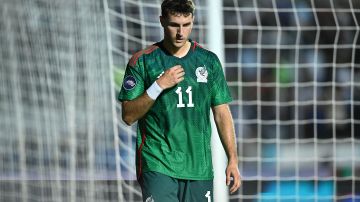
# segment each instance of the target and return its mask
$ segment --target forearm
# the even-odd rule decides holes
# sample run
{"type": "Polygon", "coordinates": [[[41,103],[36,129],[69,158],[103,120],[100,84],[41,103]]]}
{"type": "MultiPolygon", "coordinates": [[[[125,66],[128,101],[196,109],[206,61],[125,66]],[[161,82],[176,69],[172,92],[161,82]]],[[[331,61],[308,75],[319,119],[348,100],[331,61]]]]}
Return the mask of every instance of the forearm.
{"type": "Polygon", "coordinates": [[[233,184],[230,189],[230,193],[234,193],[241,185],[241,178],[240,173],[238,169],[238,164],[237,151],[235,139],[235,132],[233,124],[233,120],[227,103],[222,105],[216,106],[212,108],[214,116],[215,121],[221,141],[227,155],[228,159],[228,164],[225,172],[226,174],[226,184],[229,186],[233,180],[233,184]]]}
{"type": "Polygon", "coordinates": [[[124,121],[127,125],[130,125],[138,120],[144,116],[150,109],[153,105],[155,101],[162,91],[166,89],[170,88],[177,84],[183,80],[184,80],[184,75],[185,73],[183,69],[180,65],[177,65],[165,71],[163,75],[155,82],[139,97],[133,100],[129,101],[124,101],[122,104],[122,117],[124,121]]]}
{"type": "Polygon", "coordinates": [[[213,108],[214,117],[216,125],[218,130],[219,136],[225,151],[228,158],[229,163],[236,163],[237,165],[238,160],[237,153],[237,149],[235,139],[235,132],[233,124],[233,121],[228,105],[221,105],[213,108]]]}
{"type": "Polygon", "coordinates": [[[141,96],[133,100],[129,101],[123,101],[122,104],[122,118],[127,125],[131,125],[132,124],[143,117],[150,109],[153,105],[155,101],[148,96],[147,92],[144,92],[141,96]]]}

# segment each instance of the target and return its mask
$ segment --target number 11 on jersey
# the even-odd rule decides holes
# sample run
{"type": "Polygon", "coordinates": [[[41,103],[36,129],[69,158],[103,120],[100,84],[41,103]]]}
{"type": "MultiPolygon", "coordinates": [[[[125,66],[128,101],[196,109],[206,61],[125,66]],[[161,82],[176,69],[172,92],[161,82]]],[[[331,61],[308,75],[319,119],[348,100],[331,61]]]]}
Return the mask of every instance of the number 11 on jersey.
{"type": "MultiPolygon", "coordinates": [[[[183,97],[182,88],[180,87],[179,86],[175,92],[178,94],[178,102],[177,107],[180,108],[181,108],[185,107],[185,104],[183,102],[183,97]]],[[[192,87],[190,86],[189,85],[186,91],[185,91],[188,95],[188,105],[187,103],[186,107],[194,107],[194,104],[192,98],[192,87]]]]}

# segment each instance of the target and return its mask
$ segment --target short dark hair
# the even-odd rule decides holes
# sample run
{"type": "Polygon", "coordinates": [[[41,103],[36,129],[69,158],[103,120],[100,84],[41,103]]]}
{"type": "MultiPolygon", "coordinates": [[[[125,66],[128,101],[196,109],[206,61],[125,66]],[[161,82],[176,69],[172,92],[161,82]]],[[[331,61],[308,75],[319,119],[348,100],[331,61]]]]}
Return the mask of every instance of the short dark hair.
{"type": "Polygon", "coordinates": [[[182,14],[185,16],[187,16],[191,14],[194,15],[195,6],[192,0],[164,0],[161,5],[161,15],[164,17],[168,17],[169,14],[182,14]]]}

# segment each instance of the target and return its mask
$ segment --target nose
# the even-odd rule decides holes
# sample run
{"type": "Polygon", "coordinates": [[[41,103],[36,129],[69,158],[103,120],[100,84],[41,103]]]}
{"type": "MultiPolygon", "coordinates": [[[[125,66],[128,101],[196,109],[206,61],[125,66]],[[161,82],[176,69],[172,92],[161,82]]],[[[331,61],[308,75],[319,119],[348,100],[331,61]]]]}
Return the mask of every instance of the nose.
{"type": "Polygon", "coordinates": [[[182,26],[179,26],[177,30],[177,35],[178,35],[182,36],[183,28],[182,26]]]}

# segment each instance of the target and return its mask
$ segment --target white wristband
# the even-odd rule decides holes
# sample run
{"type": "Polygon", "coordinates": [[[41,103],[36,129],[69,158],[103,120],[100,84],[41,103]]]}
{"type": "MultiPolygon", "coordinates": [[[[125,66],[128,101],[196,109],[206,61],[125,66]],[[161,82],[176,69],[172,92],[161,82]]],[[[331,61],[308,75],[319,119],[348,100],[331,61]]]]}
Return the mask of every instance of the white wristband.
{"type": "Polygon", "coordinates": [[[148,95],[152,100],[156,100],[156,98],[160,95],[163,90],[157,83],[156,80],[146,91],[148,95]]]}

